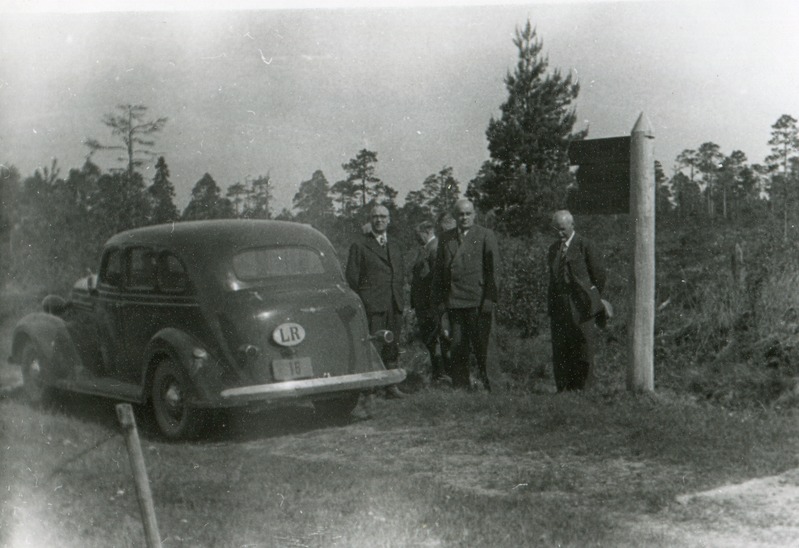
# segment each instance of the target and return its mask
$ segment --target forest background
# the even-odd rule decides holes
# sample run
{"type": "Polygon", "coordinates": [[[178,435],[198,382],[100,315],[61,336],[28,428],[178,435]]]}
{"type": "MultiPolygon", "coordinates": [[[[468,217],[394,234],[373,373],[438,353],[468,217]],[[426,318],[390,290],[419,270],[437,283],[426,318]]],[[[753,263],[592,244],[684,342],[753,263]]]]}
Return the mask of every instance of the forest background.
{"type": "MultiPolygon", "coordinates": [[[[570,143],[587,137],[587,130],[575,131],[575,106],[581,86],[570,76],[550,67],[541,41],[529,21],[514,33],[519,62],[504,78],[508,97],[486,129],[489,158],[465,185],[454,177],[450,165],[427,177],[398,204],[397,191],[380,178],[378,151],[361,149],[342,167],[344,176],[332,184],[321,170],[310,171],[310,179],[300,182],[291,207],[274,212],[271,174],[220,185],[208,172],[195,183],[187,207],[178,210],[167,157],[154,153],[158,135],[170,120],[140,104],[122,104],[101,119],[110,134],[86,140],[86,163],[65,170],[55,161],[29,175],[19,173],[12,158],[0,158],[0,272],[4,288],[3,319],[17,317],[32,302],[26,296],[68,292],[73,282],[97,264],[97,254],[106,238],[122,230],[152,224],[223,218],[279,219],[311,224],[330,238],[343,261],[353,237],[362,231],[368,210],[378,203],[388,207],[392,216],[391,234],[402,241],[410,265],[417,250],[413,229],[421,220],[436,218],[463,195],[475,201],[481,223],[499,232],[501,249],[501,299],[496,313],[498,358],[510,389],[532,390],[548,378],[549,344],[545,302],[546,280],[545,249],[552,240],[548,218],[577,188],[567,157],[570,143]],[[116,152],[121,162],[116,166],[101,168],[116,152]],[[151,180],[143,175],[154,162],[151,180]]],[[[669,159],[670,177],[659,160],[655,162],[657,224],[656,383],[659,390],[674,391],[727,406],[787,408],[799,402],[799,374],[796,224],[799,195],[799,130],[795,117],[785,113],[771,126],[770,155],[753,163],[742,150],[723,151],[713,142],[690,144],[675,158],[669,159]]],[[[626,215],[577,217],[577,228],[601,244],[609,271],[608,297],[617,307],[617,316],[602,336],[598,375],[601,389],[612,392],[623,389],[631,261],[631,219],[626,215]]],[[[412,345],[413,317],[408,313],[405,345],[412,345]]]]}

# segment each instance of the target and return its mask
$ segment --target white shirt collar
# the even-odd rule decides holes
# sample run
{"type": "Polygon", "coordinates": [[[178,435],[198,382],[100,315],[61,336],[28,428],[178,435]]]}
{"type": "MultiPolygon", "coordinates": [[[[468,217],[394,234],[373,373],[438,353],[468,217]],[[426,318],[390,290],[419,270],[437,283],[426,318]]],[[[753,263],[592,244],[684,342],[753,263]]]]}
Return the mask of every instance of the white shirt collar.
{"type": "Polygon", "coordinates": [[[576,231],[573,231],[570,237],[564,242],[564,246],[567,248],[569,247],[576,233],[576,231]]]}

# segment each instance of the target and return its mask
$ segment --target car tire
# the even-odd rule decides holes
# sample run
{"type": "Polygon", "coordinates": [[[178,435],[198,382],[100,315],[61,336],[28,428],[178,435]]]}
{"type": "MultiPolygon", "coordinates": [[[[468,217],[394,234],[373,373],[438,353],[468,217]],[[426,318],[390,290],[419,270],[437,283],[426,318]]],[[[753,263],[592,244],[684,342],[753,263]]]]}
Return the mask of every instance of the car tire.
{"type": "Polygon", "coordinates": [[[52,389],[45,383],[43,379],[46,375],[46,371],[47,365],[43,356],[37,345],[33,341],[28,341],[24,344],[21,355],[22,359],[23,392],[28,402],[34,405],[40,405],[46,402],[52,394],[52,389]]]}
{"type": "Polygon", "coordinates": [[[169,357],[160,361],[156,366],[151,387],[151,405],[157,428],[165,438],[172,440],[190,439],[197,436],[206,418],[205,410],[195,408],[190,405],[192,386],[185,371],[169,357]]]}
{"type": "Polygon", "coordinates": [[[323,420],[335,423],[346,421],[350,416],[358,404],[359,398],[359,393],[348,394],[334,398],[321,400],[317,400],[313,402],[316,414],[320,416],[323,420]]]}

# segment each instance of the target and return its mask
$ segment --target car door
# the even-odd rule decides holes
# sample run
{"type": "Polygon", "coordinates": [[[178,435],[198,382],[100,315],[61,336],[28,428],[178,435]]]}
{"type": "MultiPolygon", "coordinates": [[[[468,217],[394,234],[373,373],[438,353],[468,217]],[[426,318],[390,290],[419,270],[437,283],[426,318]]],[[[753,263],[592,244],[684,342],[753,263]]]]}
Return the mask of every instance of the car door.
{"type": "Polygon", "coordinates": [[[123,302],[119,309],[119,324],[125,335],[121,338],[122,356],[118,363],[120,377],[129,382],[139,382],[142,377],[142,355],[151,336],[158,328],[157,312],[164,305],[158,294],[156,283],[157,255],[154,249],[148,246],[133,246],[126,249],[124,256],[124,289],[123,302]]]}
{"type": "Polygon", "coordinates": [[[117,377],[124,360],[124,329],[122,313],[124,306],[124,250],[120,248],[112,248],[105,251],[101,263],[100,271],[98,275],[97,288],[95,299],[93,324],[89,328],[95,331],[100,357],[100,368],[94,373],[103,376],[112,376],[117,377]]]}

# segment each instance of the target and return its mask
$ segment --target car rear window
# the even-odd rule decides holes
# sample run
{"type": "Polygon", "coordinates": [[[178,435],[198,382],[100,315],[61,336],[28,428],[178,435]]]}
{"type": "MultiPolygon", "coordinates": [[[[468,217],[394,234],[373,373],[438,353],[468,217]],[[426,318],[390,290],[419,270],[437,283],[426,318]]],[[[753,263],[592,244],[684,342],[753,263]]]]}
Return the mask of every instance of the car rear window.
{"type": "Polygon", "coordinates": [[[233,267],[235,275],[241,280],[248,281],[284,277],[313,276],[325,273],[325,267],[319,252],[311,248],[299,247],[272,247],[247,250],[239,253],[233,257],[233,267]]]}

